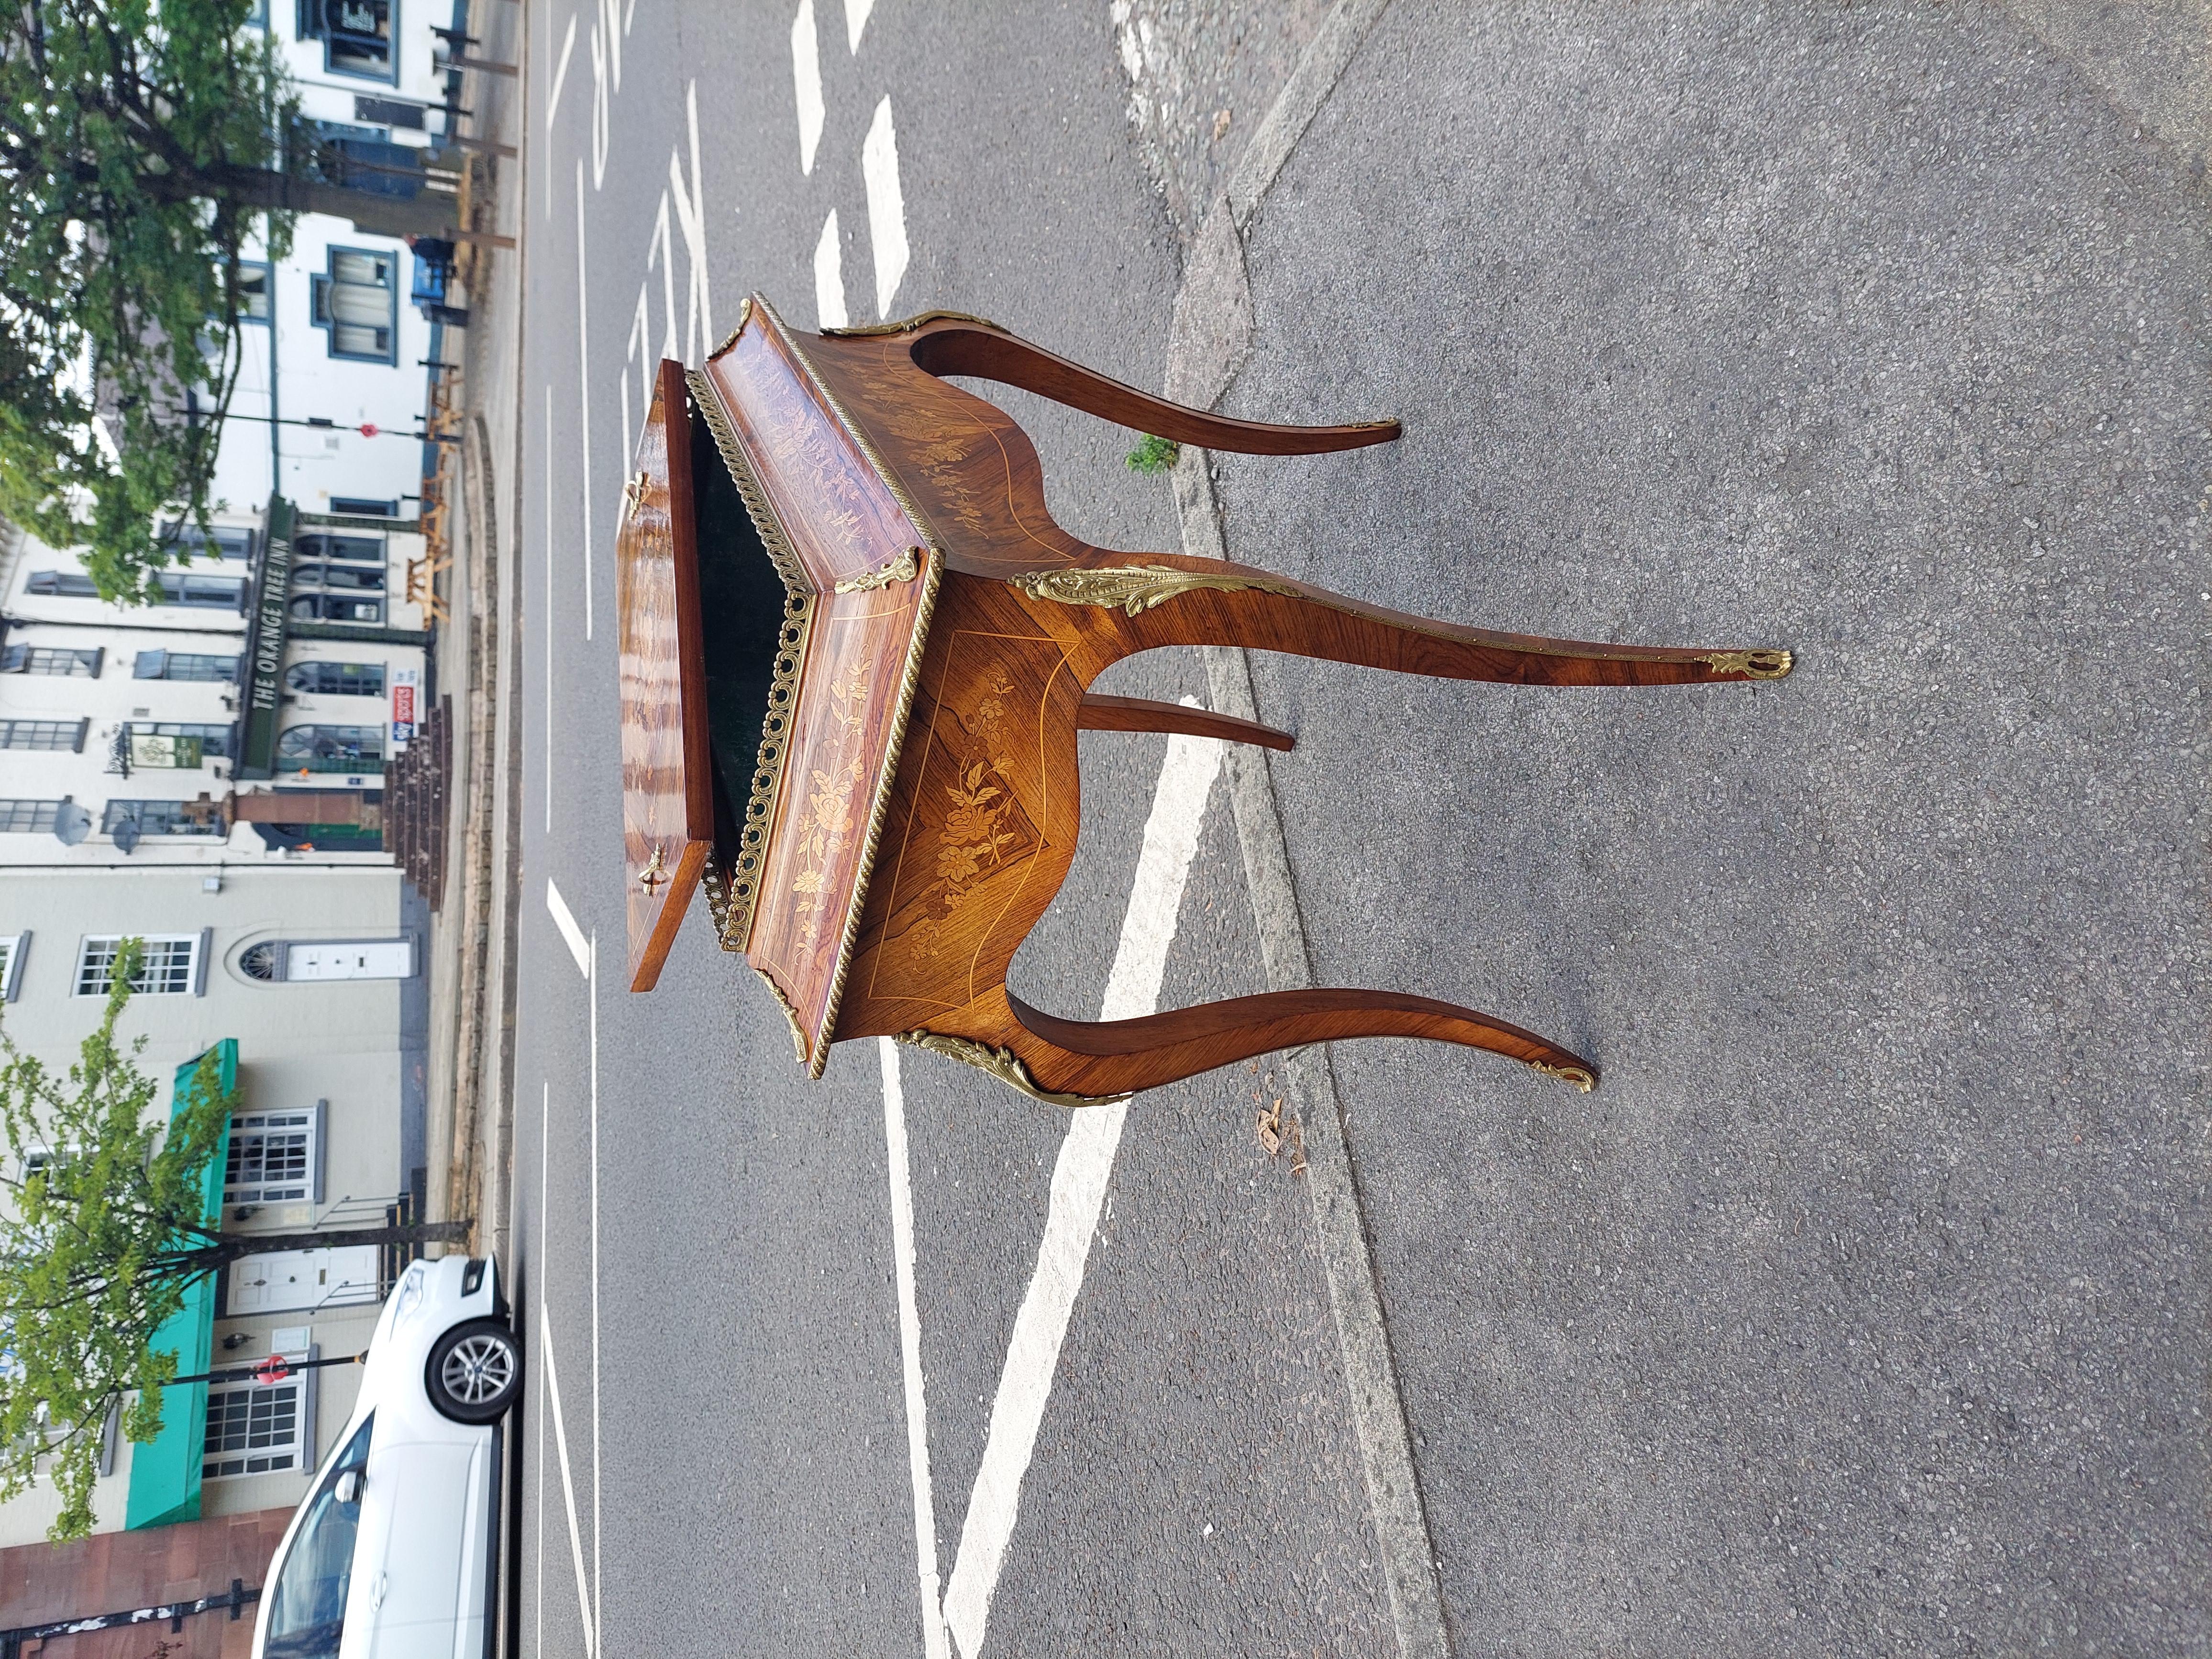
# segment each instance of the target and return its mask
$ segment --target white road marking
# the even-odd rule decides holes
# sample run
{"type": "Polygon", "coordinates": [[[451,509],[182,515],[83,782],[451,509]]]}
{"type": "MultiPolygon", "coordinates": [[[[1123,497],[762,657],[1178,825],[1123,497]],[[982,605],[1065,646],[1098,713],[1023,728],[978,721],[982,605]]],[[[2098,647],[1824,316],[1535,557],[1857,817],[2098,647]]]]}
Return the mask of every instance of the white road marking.
{"type": "Polygon", "coordinates": [[[572,1470],[550,1329],[550,1310],[541,1297],[538,1326],[539,1363],[545,1379],[562,1481],[564,1500],[582,1624],[586,1659],[596,1650],[597,1624],[592,1604],[594,1598],[586,1578],[578,1510],[574,1491],[572,1470]]]}
{"type": "MultiPolygon", "coordinates": [[[[599,1055],[597,982],[597,945],[595,931],[589,942],[587,984],[589,1015],[590,1108],[591,1349],[592,1455],[592,1571],[595,1589],[601,1583],[602,1415],[601,1412],[600,1267],[599,1055]]],[[[604,1598],[595,1593],[592,1644],[594,1650],[600,1647],[600,1623],[604,1598]]]]}
{"type": "Polygon", "coordinates": [[[708,349],[716,343],[713,333],[706,240],[704,197],[695,80],[687,86],[687,112],[690,158],[690,177],[688,187],[675,149],[672,149],[669,180],[678,225],[687,249],[688,277],[686,344],[682,362],[696,362],[702,345],[708,349]]]}
{"type": "Polygon", "coordinates": [[[578,17],[572,12],[559,54],[546,108],[545,121],[549,129],[553,122],[564,85],[576,38],[578,17]]]}
{"type": "Polygon", "coordinates": [[[872,12],[874,0],[845,0],[845,9],[848,29],[849,52],[857,54],[863,31],[872,12]]]}
{"type": "Polygon", "coordinates": [[[545,447],[544,457],[545,496],[544,543],[547,590],[547,611],[544,629],[545,639],[545,830],[550,836],[553,825],[554,761],[554,658],[553,599],[555,574],[554,480],[556,467],[553,448],[553,388],[550,380],[545,386],[545,447]]]}
{"type": "MultiPolygon", "coordinates": [[[[665,325],[660,358],[672,359],[676,356],[677,344],[669,197],[665,190],[660,198],[654,228],[649,244],[647,271],[650,272],[658,262],[664,277],[664,306],[665,325]]],[[[649,410],[651,398],[648,392],[645,404],[649,410]]]]}
{"type": "Polygon", "coordinates": [[[825,118],[813,0],[801,0],[792,27],[791,35],[802,174],[811,174],[825,118]]]}
{"type": "MultiPolygon", "coordinates": [[[[1054,1170],[1048,1221],[1033,1278],[1019,1310],[993,1407],[985,1452],[974,1485],[945,1602],[944,1616],[964,1659],[978,1659],[993,1595],[1018,1512],[1019,1496],[1106,1191],[1127,1109],[1120,1104],[1077,1109],[1054,1170]]],[[[1102,1008],[1102,1020],[1136,1018],[1153,1012],[1211,788],[1222,764],[1219,741],[1178,735],[1170,739],[1102,1008]]]]}
{"type": "MultiPolygon", "coordinates": [[[[577,15],[572,12],[559,55],[557,66],[552,80],[552,89],[546,106],[545,122],[549,143],[550,140],[550,131],[570,62],[577,32],[577,15]]],[[[551,183],[552,169],[549,167],[544,170],[543,211],[549,222],[551,214],[551,183]]]]}
{"type": "Polygon", "coordinates": [[[915,1534],[918,1587],[927,1659],[949,1659],[940,1595],[915,1284],[910,1165],[897,1045],[888,1036],[879,1039],[894,1257],[915,1534]]]}
{"type": "MultiPolygon", "coordinates": [[[[540,1376],[537,1417],[536,1557],[534,1591],[537,1655],[544,1655],[544,1604],[546,1419],[549,1411],[546,1387],[540,1376]]],[[[542,1274],[546,1257],[546,1218],[550,1184],[550,1079],[544,1082],[541,1118],[541,1197],[538,1213],[538,1248],[533,1259],[542,1274]]],[[[543,1325],[538,1331],[543,1354],[543,1325]]]]}
{"type": "MultiPolygon", "coordinates": [[[[611,143],[610,50],[600,22],[594,21],[590,33],[590,47],[593,74],[593,92],[591,128],[593,189],[602,188],[611,143]]],[[[618,76],[618,48],[614,55],[616,66],[612,72],[618,76]]]]}
{"type": "Polygon", "coordinates": [[[580,477],[584,501],[582,567],[584,580],[584,605],[586,641],[592,639],[593,632],[592,561],[592,553],[594,529],[591,495],[589,359],[587,341],[588,308],[586,295],[587,256],[582,159],[576,163],[576,184],[580,349],[580,477]]]}
{"type": "Polygon", "coordinates": [[[827,218],[813,258],[818,327],[825,329],[848,326],[848,320],[843,285],[837,212],[833,207],[827,218]]]}
{"type": "Polygon", "coordinates": [[[866,193],[876,284],[876,309],[878,318],[888,317],[892,300],[905,273],[909,256],[903,211],[890,98],[887,94],[878,106],[862,149],[862,168],[866,193]]]}
{"type": "Polygon", "coordinates": [[[649,337],[648,284],[642,281],[630,331],[626,343],[623,373],[618,378],[623,434],[626,434],[637,429],[632,425],[628,377],[630,364],[639,363],[641,393],[647,409],[650,410],[651,387],[650,360],[646,355],[646,343],[649,337]]]}
{"type": "Polygon", "coordinates": [[[618,92],[622,76],[621,41],[629,31],[627,21],[620,15],[621,0],[599,0],[600,22],[607,40],[607,56],[611,73],[611,89],[618,92]]]}
{"type": "Polygon", "coordinates": [[[574,915],[552,879],[548,878],[546,890],[548,908],[580,972],[589,980],[592,969],[587,941],[574,915]]]}

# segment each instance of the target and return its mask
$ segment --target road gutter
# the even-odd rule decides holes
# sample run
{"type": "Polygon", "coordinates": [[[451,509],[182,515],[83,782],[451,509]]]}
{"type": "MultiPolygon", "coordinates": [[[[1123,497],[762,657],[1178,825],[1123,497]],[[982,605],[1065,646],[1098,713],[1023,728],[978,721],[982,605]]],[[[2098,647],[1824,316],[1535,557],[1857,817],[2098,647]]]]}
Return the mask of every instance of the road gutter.
{"type": "MultiPolygon", "coordinates": [[[[1449,1659],[1451,1647],[1354,1166],[1343,1127],[1343,1105],[1326,1045],[1310,1045],[1284,1055],[1286,1098],[1302,1130],[1316,1239],[1327,1281],[1394,1631],[1401,1659],[1449,1659]]],[[[1176,301],[1168,365],[1168,396],[1186,404],[1211,409],[1225,392],[1250,350],[1255,323],[1242,240],[1290,155],[1388,3],[1388,0],[1338,0],[1262,121],[1200,228],[1176,301]]],[[[1269,990],[1307,988],[1314,976],[1266,750],[1229,744],[1224,760],[1269,990]]],[[[1207,454],[1187,449],[1174,472],[1176,504],[1186,555],[1225,560],[1225,541],[1207,454]]],[[[1249,655],[1242,647],[1202,649],[1212,708],[1244,720],[1259,720],[1249,655]]]]}

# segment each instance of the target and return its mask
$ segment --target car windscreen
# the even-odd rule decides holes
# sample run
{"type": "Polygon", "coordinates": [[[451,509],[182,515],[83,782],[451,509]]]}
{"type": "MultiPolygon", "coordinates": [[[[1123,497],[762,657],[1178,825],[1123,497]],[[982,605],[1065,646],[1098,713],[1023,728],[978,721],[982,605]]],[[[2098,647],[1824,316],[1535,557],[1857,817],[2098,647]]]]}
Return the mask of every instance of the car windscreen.
{"type": "Polygon", "coordinates": [[[338,1655],[360,1516],[358,1480],[351,1484],[352,1502],[339,1502],[339,1486],[347,1472],[361,1470],[368,1462],[374,1419],[365,1422],[331,1462],[308,1502],[304,1517],[280,1566],[273,1575],[264,1659],[334,1659],[338,1655]]]}

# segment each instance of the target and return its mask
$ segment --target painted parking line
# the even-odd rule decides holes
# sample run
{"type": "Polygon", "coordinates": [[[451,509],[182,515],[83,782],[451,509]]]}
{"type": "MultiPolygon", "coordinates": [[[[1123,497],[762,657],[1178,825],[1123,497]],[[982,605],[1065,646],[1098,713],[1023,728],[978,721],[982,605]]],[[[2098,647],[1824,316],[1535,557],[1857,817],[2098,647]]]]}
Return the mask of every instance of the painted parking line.
{"type": "Polygon", "coordinates": [[[580,156],[576,162],[575,182],[577,226],[580,366],[579,390],[580,420],[580,479],[584,502],[582,559],[586,639],[593,635],[593,595],[592,547],[595,528],[592,507],[588,328],[588,305],[586,295],[587,254],[584,187],[584,166],[580,156]]]}
{"type": "MultiPolygon", "coordinates": [[[[601,1512],[603,1438],[601,1402],[600,1245],[599,1048],[595,932],[589,941],[587,977],[589,1057],[590,1258],[590,1315],[592,1454],[592,1568],[594,1586],[600,1584],[601,1544],[603,1533],[601,1512]]],[[[604,1597],[594,1595],[594,1617],[603,1611],[604,1597]]],[[[599,1627],[593,1623],[592,1646],[599,1646],[599,1627]]]]}
{"type": "Polygon", "coordinates": [[[594,1615],[592,1587],[587,1583],[573,1474],[552,1345],[549,1308],[541,1297],[538,1329],[540,1367],[544,1376],[560,1468],[573,1565],[582,1622],[586,1659],[596,1651],[597,1621],[594,1615]]]}
{"type": "MultiPolygon", "coordinates": [[[[983,1644],[990,1606],[1018,1513],[1022,1482],[1030,1462],[1122,1133],[1127,1105],[1087,1107],[1075,1112],[1054,1167],[1048,1219],[1031,1282],[1018,1310],[990,1419],[986,1449],[973,1487],[943,1607],[945,1620],[964,1659],[976,1659],[983,1644]]],[[[1104,1021],[1138,1018],[1154,1011],[1212,787],[1222,765],[1222,746],[1217,739],[1171,737],[1144,834],[1142,850],[1101,1010],[1104,1021]]]]}
{"type": "Polygon", "coordinates": [[[887,1036],[879,1039],[898,1318],[917,1556],[917,1579],[927,1659],[949,1659],[941,1607],[916,1295],[910,1164],[898,1046],[887,1036]]]}
{"type": "Polygon", "coordinates": [[[546,902],[548,908],[581,974],[589,981],[592,973],[589,944],[574,914],[550,877],[546,885],[546,902]]]}
{"type": "Polygon", "coordinates": [[[876,289],[876,313],[878,318],[889,317],[891,302],[906,270],[909,258],[890,98],[887,94],[879,103],[862,146],[862,169],[866,197],[876,289]]]}
{"type": "Polygon", "coordinates": [[[838,216],[834,207],[830,212],[815,250],[813,259],[818,327],[824,329],[846,327],[848,324],[842,270],[838,216]]]}
{"type": "MultiPolygon", "coordinates": [[[[535,1628],[535,1654],[544,1655],[544,1508],[547,1419],[550,1414],[549,1398],[541,1366],[536,1371],[538,1385],[537,1419],[536,1541],[536,1562],[534,1577],[535,1628]]],[[[541,1114],[541,1195],[538,1212],[538,1248],[533,1259],[542,1274],[546,1259],[546,1218],[550,1184],[550,1079],[544,1083],[541,1114]]]]}
{"type": "Polygon", "coordinates": [[[825,115],[813,0],[801,0],[792,27],[791,39],[802,174],[811,174],[824,124],[825,115]]]}
{"type": "Polygon", "coordinates": [[[849,52],[857,54],[863,32],[872,9],[873,0],[845,0],[845,6],[849,52]]]}
{"type": "Polygon", "coordinates": [[[544,460],[545,511],[543,531],[546,574],[545,655],[545,766],[544,769],[545,830],[550,837],[553,826],[554,761],[554,632],[552,623],[554,582],[554,479],[556,469],[553,434],[553,387],[550,380],[545,388],[545,442],[544,460]]]}

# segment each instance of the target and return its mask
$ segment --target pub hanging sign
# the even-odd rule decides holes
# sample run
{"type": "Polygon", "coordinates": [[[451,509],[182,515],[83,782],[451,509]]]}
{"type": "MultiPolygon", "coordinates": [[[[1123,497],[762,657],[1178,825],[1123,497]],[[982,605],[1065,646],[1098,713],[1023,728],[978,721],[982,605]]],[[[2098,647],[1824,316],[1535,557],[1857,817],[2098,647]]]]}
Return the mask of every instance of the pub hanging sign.
{"type": "Polygon", "coordinates": [[[242,686],[244,707],[238,777],[248,780],[272,778],[279,721],[288,596],[296,520],[295,507],[280,495],[272,495],[269,505],[261,563],[252,591],[242,686]]]}

